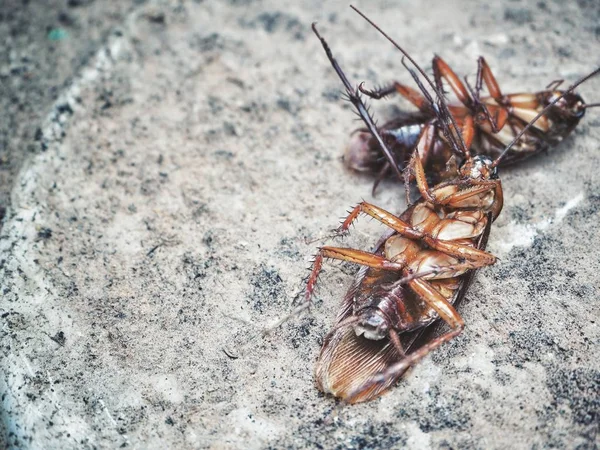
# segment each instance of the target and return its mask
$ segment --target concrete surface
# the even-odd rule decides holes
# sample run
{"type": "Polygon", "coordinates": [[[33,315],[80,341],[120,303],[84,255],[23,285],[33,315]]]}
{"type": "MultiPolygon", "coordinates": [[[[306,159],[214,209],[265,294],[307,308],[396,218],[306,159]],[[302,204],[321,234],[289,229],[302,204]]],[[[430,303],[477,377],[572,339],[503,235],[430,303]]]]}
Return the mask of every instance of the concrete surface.
{"type": "MultiPolygon", "coordinates": [[[[329,330],[338,304],[355,271],[352,266],[331,264],[322,279],[317,305],[310,313],[291,321],[266,339],[256,338],[260,329],[288,312],[316,246],[304,241],[325,234],[351,204],[370,197],[371,179],[346,172],[339,160],[345,140],[356,125],[348,104],[339,100],[340,85],[309,26],[315,20],[352,80],[379,83],[395,78],[408,80],[398,53],[342,2],[229,1],[90,2],[7,2],[0,28],[5,45],[0,66],[2,89],[2,192],[6,208],[1,237],[2,435],[6,448],[418,448],[597,448],[600,417],[599,232],[600,190],[600,113],[591,109],[572,137],[557,148],[503,173],[506,207],[492,231],[488,248],[502,259],[495,267],[481,271],[460,309],[468,325],[463,335],[422,362],[390,393],[371,403],[331,411],[337,403],[315,390],[312,373],[321,338],[329,330]]],[[[357,4],[425,65],[438,52],[460,73],[474,76],[476,56],[485,55],[505,91],[538,90],[559,77],[572,81],[598,65],[600,10],[596,1],[409,2],[365,2],[357,4]]],[[[404,208],[401,185],[385,181],[375,202],[397,212],[404,208]]],[[[348,244],[369,249],[383,229],[362,219],[348,244]]],[[[579,90],[588,101],[600,101],[600,80],[593,80],[579,90]]],[[[391,100],[374,108],[380,120],[388,119],[400,102],[391,100]]]]}

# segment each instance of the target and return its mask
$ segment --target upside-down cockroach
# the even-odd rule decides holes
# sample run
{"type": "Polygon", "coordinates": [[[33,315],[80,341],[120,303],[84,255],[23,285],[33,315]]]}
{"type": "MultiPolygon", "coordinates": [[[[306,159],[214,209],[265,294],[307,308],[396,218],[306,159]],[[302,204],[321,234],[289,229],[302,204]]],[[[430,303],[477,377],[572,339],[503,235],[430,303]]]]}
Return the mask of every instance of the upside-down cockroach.
{"type": "MultiPolygon", "coordinates": [[[[444,79],[461,103],[449,105],[448,109],[459,125],[469,116],[473,119],[475,126],[471,152],[495,159],[533,117],[558,97],[562,98],[545,112],[510,149],[502,160],[501,166],[517,163],[556,145],[570,134],[584,115],[586,108],[597,105],[586,104],[578,94],[558,90],[561,81],[551,83],[545,90],[534,93],[502,94],[497,81],[484,58],[479,57],[475,88],[471,87],[466,78],[464,84],[444,60],[437,56],[432,61],[434,80],[440,91],[444,79]],[[490,95],[480,96],[484,83],[490,95]]],[[[344,155],[344,163],[354,171],[378,173],[376,184],[391,171],[392,163],[402,169],[407,164],[420,134],[427,132],[431,136],[428,142],[419,149],[426,172],[433,182],[456,175],[446,169],[453,152],[444,144],[436,129],[437,118],[431,100],[417,91],[396,81],[389,87],[372,91],[359,86],[360,92],[374,99],[380,99],[395,93],[401,95],[417,107],[420,112],[410,113],[403,112],[380,128],[380,133],[393,157],[393,162],[385,157],[377,140],[365,129],[360,129],[353,133],[344,155]]]]}
{"type": "MultiPolygon", "coordinates": [[[[413,152],[408,165],[409,175],[415,179],[421,198],[400,215],[396,216],[372,204],[362,202],[353,209],[337,230],[342,235],[360,214],[366,214],[394,230],[383,238],[372,253],[350,248],[322,246],[316,255],[305,291],[305,303],[309,305],[324,259],[329,258],[355,263],[364,266],[345,299],[335,327],[326,338],[316,368],[317,385],[323,391],[351,403],[373,399],[389,388],[409,368],[433,350],[461,333],[465,324],[454,307],[464,294],[476,269],[496,263],[496,258],[485,250],[491,223],[498,217],[503,205],[502,185],[497,175],[497,167],[520,137],[561,98],[556,97],[528,123],[495,160],[483,155],[471,155],[469,148],[475,124],[470,115],[466,115],[459,128],[439,90],[419,67],[415,65],[429,83],[437,96],[436,118],[447,145],[464,159],[455,177],[429,188],[420,151],[413,152]],[[442,319],[451,329],[421,345],[417,345],[420,333],[438,319],[442,319]]],[[[334,58],[330,49],[313,24],[313,30],[320,40],[329,60],[345,86],[347,96],[385,152],[389,150],[361,101],[358,90],[354,89],[334,58]]],[[[404,50],[366,17],[365,18],[410,59],[404,50]]],[[[586,79],[598,73],[599,69],[570,87],[569,92],[586,79]]],[[[420,141],[427,139],[427,134],[421,133],[420,141]]]]}

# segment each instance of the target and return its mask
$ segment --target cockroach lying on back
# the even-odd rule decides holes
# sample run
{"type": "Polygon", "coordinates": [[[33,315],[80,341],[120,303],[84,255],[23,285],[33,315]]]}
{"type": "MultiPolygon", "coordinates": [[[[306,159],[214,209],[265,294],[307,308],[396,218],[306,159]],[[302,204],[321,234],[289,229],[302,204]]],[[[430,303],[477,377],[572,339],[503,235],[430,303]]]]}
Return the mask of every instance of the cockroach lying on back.
{"type": "MultiPolygon", "coordinates": [[[[600,72],[600,68],[555,98],[517,133],[512,142],[493,160],[484,155],[472,155],[469,148],[476,124],[469,113],[463,120],[456,120],[437,86],[416,66],[435,93],[435,121],[440,130],[440,141],[461,157],[462,163],[455,177],[430,187],[420,151],[413,151],[407,167],[410,177],[415,179],[421,198],[400,215],[396,216],[372,204],[362,202],[351,211],[338,230],[342,235],[362,212],[390,227],[392,231],[381,240],[372,253],[355,249],[325,246],[318,250],[306,288],[304,305],[309,305],[324,259],[328,258],[351,262],[364,266],[345,298],[336,325],[325,339],[316,368],[317,385],[323,391],[351,403],[373,399],[392,386],[405,371],[433,350],[461,333],[465,325],[455,307],[464,295],[476,269],[495,263],[496,258],[485,250],[492,222],[498,217],[503,205],[502,185],[497,175],[497,167],[534,123],[586,79],[600,72]],[[452,327],[448,331],[422,344],[421,335],[439,318],[452,327]]],[[[330,49],[313,24],[313,28],[334,68],[344,85],[349,99],[384,152],[389,152],[384,139],[375,126],[359,96],[359,90],[353,88],[331,53],[330,49]]],[[[404,50],[368,19],[363,16],[409,58],[404,50]]],[[[417,146],[428,139],[427,134],[422,133],[417,146]]],[[[431,98],[421,83],[423,94],[431,98]]]]}
{"type": "MultiPolygon", "coordinates": [[[[503,150],[539,112],[560,97],[521,137],[502,159],[501,166],[518,163],[559,143],[570,134],[584,116],[586,108],[599,105],[586,104],[577,93],[557,90],[562,81],[552,83],[545,90],[534,93],[503,94],[489,66],[483,57],[479,57],[475,88],[471,88],[466,78],[464,84],[442,58],[435,56],[432,63],[434,78],[437,88],[441,91],[444,80],[461,103],[448,105],[448,109],[460,127],[468,116],[475,123],[471,153],[496,158],[503,150]],[[481,91],[484,83],[490,96],[482,96],[481,91]]],[[[434,105],[431,100],[418,91],[396,81],[386,88],[371,91],[359,86],[359,91],[373,99],[380,99],[396,93],[407,99],[418,108],[418,112],[403,112],[382,126],[379,131],[390,153],[384,153],[380,144],[367,129],[360,129],[353,133],[345,151],[344,162],[352,170],[378,174],[374,189],[380,180],[395,170],[398,176],[409,161],[415,145],[423,133],[428,133],[429,139],[420,149],[422,161],[430,181],[436,182],[455,175],[447,170],[453,152],[443,142],[434,105]]],[[[458,165],[463,161],[451,162],[458,165]]]]}

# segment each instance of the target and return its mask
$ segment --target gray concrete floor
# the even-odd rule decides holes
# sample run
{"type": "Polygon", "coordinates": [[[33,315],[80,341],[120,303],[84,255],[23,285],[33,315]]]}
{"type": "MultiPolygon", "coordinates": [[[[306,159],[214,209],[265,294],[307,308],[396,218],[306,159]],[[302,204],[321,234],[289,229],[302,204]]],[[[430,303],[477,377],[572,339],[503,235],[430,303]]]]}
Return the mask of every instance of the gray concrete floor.
{"type": "MultiPolygon", "coordinates": [[[[377,401],[336,410],[333,423],[324,423],[337,402],[315,390],[313,364],[355,268],[331,263],[322,279],[316,308],[264,339],[256,337],[260,329],[288,312],[316,246],[304,240],[326,234],[349,206],[364,198],[396,212],[404,208],[402,187],[391,180],[384,183],[376,200],[370,196],[372,179],[347,172],[338,159],[348,135],[357,126],[348,104],[339,99],[340,85],[309,26],[315,20],[351,78],[380,84],[392,79],[408,80],[398,53],[342,2],[227,1],[218,2],[187,1],[125,2],[75,1],[38,3],[9,1],[0,13],[2,103],[0,193],[6,211],[1,235],[2,437],[7,448],[423,448],[597,448],[600,417],[600,305],[599,298],[600,116],[593,109],[565,143],[502,174],[506,208],[492,230],[488,249],[500,257],[500,263],[479,273],[460,310],[468,325],[463,335],[416,366],[397,387],[377,401]]],[[[505,91],[538,90],[559,77],[572,81],[597,66],[600,52],[600,12],[597,2],[453,2],[412,0],[400,3],[384,1],[357,4],[425,65],[437,52],[459,73],[474,76],[476,56],[485,55],[505,91]]],[[[363,220],[347,244],[368,249],[383,228],[363,220]]],[[[600,101],[600,80],[595,79],[579,90],[588,101],[600,101]]],[[[391,116],[399,102],[388,101],[374,109],[381,121],[391,116]]]]}

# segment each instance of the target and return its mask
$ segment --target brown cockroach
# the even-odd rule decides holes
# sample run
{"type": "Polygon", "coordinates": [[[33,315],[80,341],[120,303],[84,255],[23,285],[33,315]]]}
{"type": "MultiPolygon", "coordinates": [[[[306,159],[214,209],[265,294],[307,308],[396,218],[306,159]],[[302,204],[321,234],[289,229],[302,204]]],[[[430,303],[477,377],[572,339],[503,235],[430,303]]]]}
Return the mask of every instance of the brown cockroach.
{"type": "MultiPolygon", "coordinates": [[[[584,115],[587,108],[598,105],[586,104],[578,94],[570,92],[564,95],[565,91],[557,89],[562,81],[553,82],[545,90],[534,93],[502,94],[496,79],[484,58],[479,57],[475,88],[471,88],[466,78],[464,83],[441,57],[435,56],[432,62],[435,84],[440,90],[444,79],[460,102],[447,107],[459,125],[468,115],[474,120],[475,128],[471,151],[494,159],[536,115],[556,98],[561,97],[513,146],[502,160],[502,166],[514,164],[558,144],[572,132],[584,115]],[[490,95],[481,97],[481,93],[484,83],[490,95]]],[[[409,161],[416,142],[425,128],[433,128],[437,119],[431,99],[403,84],[395,81],[391,86],[373,91],[365,89],[360,84],[359,91],[374,99],[380,99],[395,93],[404,97],[418,108],[418,113],[403,112],[380,128],[380,132],[393,157],[393,161],[385,158],[379,144],[367,129],[360,129],[353,133],[344,155],[344,162],[349,168],[361,172],[378,173],[378,178],[375,185],[390,172],[392,164],[404,168],[409,161]]],[[[456,175],[453,171],[446,173],[446,167],[452,155],[451,151],[434,129],[430,129],[431,140],[420,149],[424,166],[431,182],[435,182],[456,175]]]]}
{"type": "MultiPolygon", "coordinates": [[[[403,49],[373,23],[362,15],[413,63],[429,83],[437,97],[435,112],[444,137],[454,152],[462,155],[463,162],[454,178],[429,187],[420,151],[413,152],[408,165],[409,175],[415,179],[421,198],[398,216],[363,201],[353,209],[337,230],[342,235],[362,212],[389,227],[393,231],[383,238],[372,253],[350,248],[323,246],[317,252],[305,291],[305,304],[309,304],[324,260],[328,258],[356,263],[363,267],[345,299],[335,327],[325,339],[317,364],[316,375],[318,388],[350,403],[373,399],[392,386],[405,371],[433,350],[461,333],[465,324],[454,307],[464,295],[471,279],[477,269],[495,263],[496,258],[485,250],[491,223],[498,217],[503,205],[502,186],[496,172],[502,159],[535,122],[562,98],[558,96],[517,133],[512,142],[493,161],[485,155],[471,155],[469,149],[475,125],[471,116],[467,114],[459,129],[439,90],[403,49]],[[420,334],[438,319],[442,319],[452,329],[418,346],[420,334]]],[[[313,30],[320,40],[329,60],[345,86],[347,96],[385,152],[390,152],[360,99],[358,89],[354,89],[334,58],[328,45],[313,25],[313,30]]],[[[600,72],[600,68],[568,89],[565,95],[588,78],[600,72]]],[[[422,132],[419,142],[429,139],[422,132]]]]}

